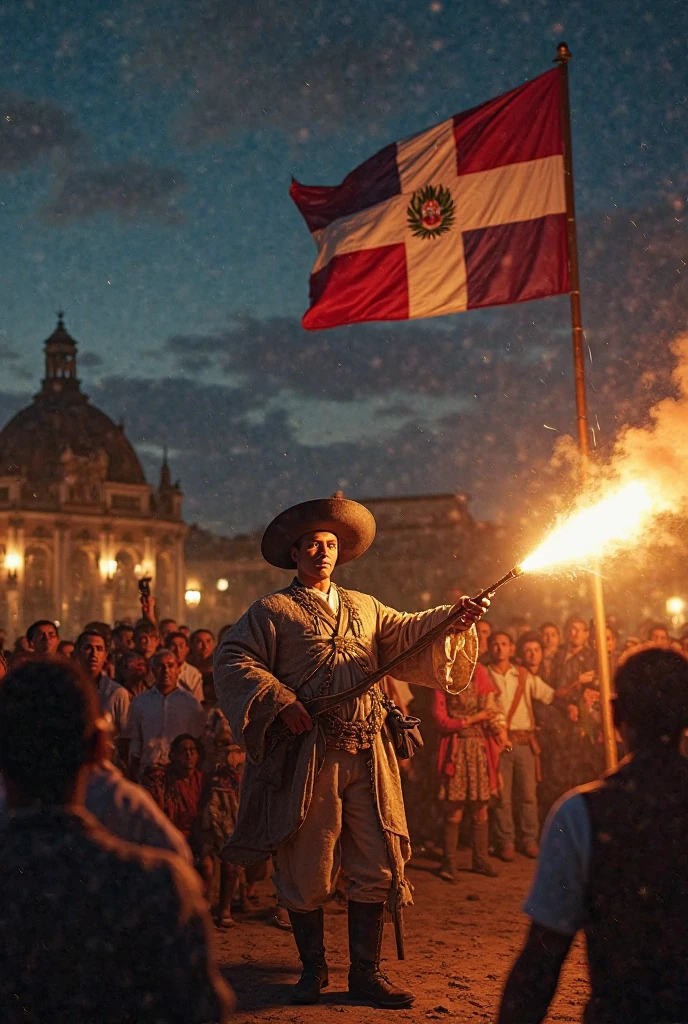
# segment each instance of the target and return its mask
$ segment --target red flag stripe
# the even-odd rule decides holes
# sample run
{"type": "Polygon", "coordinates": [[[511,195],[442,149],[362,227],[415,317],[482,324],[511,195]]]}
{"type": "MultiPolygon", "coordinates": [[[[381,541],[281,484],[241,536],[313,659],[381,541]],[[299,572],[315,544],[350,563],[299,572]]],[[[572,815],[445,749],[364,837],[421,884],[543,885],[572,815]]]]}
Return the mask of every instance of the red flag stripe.
{"type": "Polygon", "coordinates": [[[563,143],[560,82],[557,68],[490,101],[454,117],[454,133],[457,155],[457,173],[461,175],[478,172],[517,163],[563,154],[563,143]]]}
{"type": "Polygon", "coordinates": [[[334,257],[322,270],[310,277],[311,307],[301,320],[306,329],[319,329],[343,324],[372,320],[394,320],[409,319],[409,308],[405,245],[401,243],[372,249],[364,249],[334,257]]]}
{"type": "Polygon", "coordinates": [[[464,232],[463,238],[467,277],[467,305],[469,309],[520,302],[568,292],[570,288],[567,253],[567,237],[566,214],[558,214],[531,220],[464,232]]]}

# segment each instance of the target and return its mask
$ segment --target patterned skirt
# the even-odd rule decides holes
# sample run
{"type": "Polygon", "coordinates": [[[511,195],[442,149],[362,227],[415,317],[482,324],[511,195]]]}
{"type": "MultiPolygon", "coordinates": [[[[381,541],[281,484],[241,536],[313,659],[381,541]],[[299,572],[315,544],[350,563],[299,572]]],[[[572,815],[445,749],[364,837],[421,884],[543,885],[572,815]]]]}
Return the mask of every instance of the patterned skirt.
{"type": "Polygon", "coordinates": [[[490,785],[486,751],[483,739],[477,736],[462,737],[454,735],[441,777],[439,793],[439,800],[463,802],[470,801],[488,802],[490,798],[490,785]]]}

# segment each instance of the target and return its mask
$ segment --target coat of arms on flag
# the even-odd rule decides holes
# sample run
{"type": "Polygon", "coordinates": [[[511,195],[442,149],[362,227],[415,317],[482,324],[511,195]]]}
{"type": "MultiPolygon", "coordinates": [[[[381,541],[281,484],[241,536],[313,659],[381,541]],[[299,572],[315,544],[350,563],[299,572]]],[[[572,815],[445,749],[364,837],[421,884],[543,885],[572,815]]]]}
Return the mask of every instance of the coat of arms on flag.
{"type": "Polygon", "coordinates": [[[319,252],[310,279],[310,307],[303,318],[303,327],[317,329],[364,321],[404,319],[437,316],[485,306],[514,303],[569,291],[561,86],[557,68],[498,97],[405,140],[387,146],[351,172],[338,187],[304,186],[294,180],[289,191],[310,229],[319,252]]]}

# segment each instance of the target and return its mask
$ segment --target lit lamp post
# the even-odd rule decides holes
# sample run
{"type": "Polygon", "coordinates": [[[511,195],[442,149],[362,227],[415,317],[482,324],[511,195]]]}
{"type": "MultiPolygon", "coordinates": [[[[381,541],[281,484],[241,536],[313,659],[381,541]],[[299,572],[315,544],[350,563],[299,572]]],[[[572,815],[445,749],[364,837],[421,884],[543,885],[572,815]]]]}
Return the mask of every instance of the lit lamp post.
{"type": "Polygon", "coordinates": [[[188,581],[184,596],[185,603],[190,612],[193,613],[198,607],[201,601],[202,594],[201,593],[200,585],[194,581],[188,581]]]}
{"type": "Polygon", "coordinates": [[[102,612],[103,620],[111,625],[114,621],[114,579],[118,566],[117,560],[104,558],[99,560],[99,569],[103,583],[102,602],[102,612]]]}
{"type": "Polygon", "coordinates": [[[672,626],[676,629],[682,625],[685,620],[686,601],[678,596],[667,599],[666,604],[666,610],[671,619],[672,626]]]}
{"type": "Polygon", "coordinates": [[[21,554],[10,552],[5,555],[4,563],[4,567],[7,573],[6,580],[8,615],[10,625],[14,632],[18,634],[19,626],[19,575],[23,562],[21,554]]]}

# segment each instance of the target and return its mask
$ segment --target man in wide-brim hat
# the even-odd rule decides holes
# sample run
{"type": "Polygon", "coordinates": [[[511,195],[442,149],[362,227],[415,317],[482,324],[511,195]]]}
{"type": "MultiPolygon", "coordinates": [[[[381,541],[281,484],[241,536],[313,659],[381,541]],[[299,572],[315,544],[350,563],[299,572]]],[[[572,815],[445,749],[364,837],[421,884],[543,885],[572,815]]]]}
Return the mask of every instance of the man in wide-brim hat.
{"type": "Polygon", "coordinates": [[[381,1007],[409,1007],[414,997],[390,983],[379,971],[384,909],[395,912],[411,899],[403,868],[410,852],[397,759],[385,721],[388,707],[378,686],[312,720],[303,702],[319,696],[342,693],[403,651],[452,612],[461,612],[460,624],[403,665],[398,674],[411,683],[454,690],[468,683],[477,658],[478,642],[474,624],[487,608],[464,597],[452,610],[447,606],[412,614],[394,611],[370,596],[341,588],[330,580],[335,566],[362,556],[375,538],[375,522],[370,510],[355,501],[337,497],[306,502],[283,511],[265,530],[261,550],[268,563],[297,573],[289,586],[256,601],[217,647],[214,664],[216,691],[235,738],[248,753],[237,824],[223,855],[242,864],[274,856],[276,891],[288,910],[304,971],[291,996],[294,1003],[314,1003],[328,982],[323,933],[323,905],[333,897],[341,869],[348,897],[350,959],[349,993],[381,1007]],[[286,744],[284,734],[299,738],[286,744]]]}

